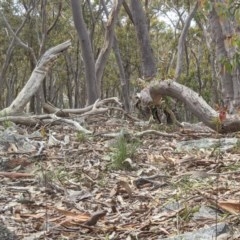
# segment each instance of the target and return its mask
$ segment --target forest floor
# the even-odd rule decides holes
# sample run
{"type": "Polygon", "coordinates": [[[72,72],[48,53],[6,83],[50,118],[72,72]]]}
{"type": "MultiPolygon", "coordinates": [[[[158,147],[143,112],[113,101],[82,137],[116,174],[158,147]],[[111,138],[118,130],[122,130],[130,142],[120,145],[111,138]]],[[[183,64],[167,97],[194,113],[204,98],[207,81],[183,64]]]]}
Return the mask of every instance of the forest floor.
{"type": "Polygon", "coordinates": [[[162,239],[222,222],[230,225],[232,234],[237,234],[238,229],[240,206],[239,198],[240,192],[240,148],[236,147],[229,151],[222,152],[218,148],[183,151],[177,149],[177,142],[206,137],[220,138],[227,137],[216,133],[187,131],[177,127],[154,124],[144,125],[133,121],[113,118],[103,116],[91,118],[85,126],[89,130],[93,131],[92,135],[83,134],[66,125],[50,126],[39,129],[19,126],[13,127],[15,133],[29,136],[34,133],[39,133],[38,137],[28,138],[28,143],[34,143],[33,149],[27,152],[20,151],[18,145],[12,142],[0,151],[1,163],[0,181],[1,187],[0,202],[1,222],[20,239],[136,239],[162,239]],[[212,208],[214,214],[197,218],[196,214],[203,206],[212,208]],[[152,129],[157,131],[147,131],[152,129]]]}

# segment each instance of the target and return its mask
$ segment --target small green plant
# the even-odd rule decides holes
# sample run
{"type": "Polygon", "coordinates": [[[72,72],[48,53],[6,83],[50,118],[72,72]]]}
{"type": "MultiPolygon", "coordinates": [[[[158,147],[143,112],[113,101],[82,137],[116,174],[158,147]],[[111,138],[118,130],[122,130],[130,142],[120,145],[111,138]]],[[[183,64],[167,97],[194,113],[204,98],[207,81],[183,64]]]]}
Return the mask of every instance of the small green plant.
{"type": "Polygon", "coordinates": [[[65,166],[62,166],[56,167],[52,170],[46,170],[40,163],[38,166],[38,170],[37,179],[39,183],[43,186],[53,185],[57,182],[61,182],[63,184],[68,181],[69,177],[70,179],[70,174],[68,170],[65,166]]]}
{"type": "Polygon", "coordinates": [[[194,214],[195,213],[199,211],[200,207],[198,205],[194,206],[189,206],[186,204],[182,211],[180,213],[181,220],[182,219],[185,221],[190,221],[192,218],[194,214]]]}
{"type": "Polygon", "coordinates": [[[5,120],[7,121],[3,121],[3,127],[6,129],[12,126],[13,125],[11,121],[5,120]]]}
{"type": "Polygon", "coordinates": [[[164,131],[168,133],[171,133],[177,130],[178,128],[178,126],[174,124],[152,124],[151,127],[151,129],[158,131],[164,131]]]}
{"type": "Polygon", "coordinates": [[[107,183],[108,185],[108,180],[104,172],[100,172],[99,174],[97,183],[98,185],[99,186],[103,188],[106,187],[107,183]]]}
{"type": "Polygon", "coordinates": [[[236,154],[240,153],[240,142],[238,139],[237,142],[233,148],[231,149],[231,153],[236,154]]]}
{"type": "Polygon", "coordinates": [[[58,167],[54,172],[54,177],[61,182],[63,182],[67,181],[70,177],[70,175],[68,169],[64,166],[60,167],[58,167]]]}
{"type": "Polygon", "coordinates": [[[80,131],[78,131],[76,137],[78,142],[83,143],[87,141],[88,139],[87,135],[84,133],[80,131]]]}
{"type": "Polygon", "coordinates": [[[115,144],[113,145],[112,154],[111,153],[112,160],[111,167],[114,169],[120,169],[131,170],[132,167],[128,160],[127,162],[126,159],[131,158],[133,157],[135,153],[138,146],[138,143],[134,142],[132,143],[128,143],[126,138],[124,136],[120,136],[117,140],[115,144]]]}

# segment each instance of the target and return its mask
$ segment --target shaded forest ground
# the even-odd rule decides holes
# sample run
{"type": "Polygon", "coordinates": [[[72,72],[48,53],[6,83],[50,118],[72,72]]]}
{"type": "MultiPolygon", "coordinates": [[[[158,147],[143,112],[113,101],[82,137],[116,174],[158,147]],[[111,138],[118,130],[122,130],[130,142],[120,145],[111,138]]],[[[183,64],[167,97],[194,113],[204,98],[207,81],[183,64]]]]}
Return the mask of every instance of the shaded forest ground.
{"type": "MultiPolygon", "coordinates": [[[[239,208],[239,176],[240,169],[238,145],[229,151],[221,152],[218,146],[211,149],[184,151],[176,149],[179,141],[209,137],[219,138],[226,137],[212,132],[202,132],[170,126],[164,126],[156,124],[145,124],[119,118],[110,118],[106,114],[98,117],[94,116],[89,118],[85,125],[87,129],[93,131],[94,135],[85,135],[65,125],[59,126],[47,126],[39,128],[28,128],[20,126],[13,126],[9,128],[13,135],[17,134],[28,137],[26,142],[33,144],[31,150],[21,151],[16,139],[6,143],[1,142],[1,170],[0,174],[1,192],[0,210],[2,224],[17,235],[19,239],[162,239],[185,232],[190,232],[205,226],[222,222],[229,223],[233,234],[237,234],[239,208]],[[212,207],[216,213],[206,218],[197,219],[193,216],[203,206],[212,207]],[[148,132],[144,134],[135,134],[149,129],[157,130],[159,134],[148,132]]],[[[9,126],[4,126],[2,133],[9,126]]]]}

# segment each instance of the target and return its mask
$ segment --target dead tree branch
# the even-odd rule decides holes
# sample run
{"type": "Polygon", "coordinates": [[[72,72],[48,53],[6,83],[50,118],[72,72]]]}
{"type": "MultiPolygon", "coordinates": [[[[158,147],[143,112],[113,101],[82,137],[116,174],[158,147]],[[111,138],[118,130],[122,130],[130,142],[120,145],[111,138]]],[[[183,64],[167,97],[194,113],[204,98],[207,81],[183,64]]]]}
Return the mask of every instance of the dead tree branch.
{"type": "Polygon", "coordinates": [[[223,133],[235,132],[240,130],[240,117],[236,115],[227,115],[226,120],[222,121],[219,118],[219,113],[212,108],[199,94],[195,92],[191,89],[172,80],[163,80],[165,81],[154,82],[148,87],[142,90],[138,95],[143,104],[151,104],[158,101],[161,97],[165,96],[169,96],[175,98],[184,103],[191,112],[201,121],[207,126],[214,130],[218,132],[223,133]]]}
{"type": "Polygon", "coordinates": [[[42,57],[37,64],[24,88],[23,88],[15,99],[10,106],[0,111],[0,115],[2,116],[6,116],[13,115],[15,114],[23,111],[23,109],[33,95],[36,93],[45,77],[50,68],[51,68],[56,60],[62,53],[64,51],[69,48],[71,44],[71,40],[69,40],[56,46],[48,50],[44,53],[42,57]]]}

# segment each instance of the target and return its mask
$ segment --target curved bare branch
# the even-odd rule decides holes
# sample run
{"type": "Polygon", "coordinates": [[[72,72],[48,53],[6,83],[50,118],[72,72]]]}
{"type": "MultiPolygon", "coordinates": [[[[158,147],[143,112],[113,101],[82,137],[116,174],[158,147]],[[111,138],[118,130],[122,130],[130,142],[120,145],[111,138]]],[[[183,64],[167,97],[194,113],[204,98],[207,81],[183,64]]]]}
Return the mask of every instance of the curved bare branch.
{"type": "Polygon", "coordinates": [[[21,112],[32,96],[36,93],[40,86],[47,73],[52,66],[56,59],[60,56],[62,52],[69,48],[71,44],[71,40],[69,40],[56,46],[46,51],[42,57],[33,71],[28,81],[24,87],[10,106],[0,111],[0,115],[2,116],[13,115],[19,112],[21,112]]]}

